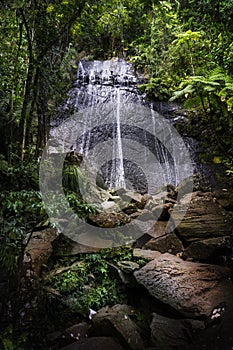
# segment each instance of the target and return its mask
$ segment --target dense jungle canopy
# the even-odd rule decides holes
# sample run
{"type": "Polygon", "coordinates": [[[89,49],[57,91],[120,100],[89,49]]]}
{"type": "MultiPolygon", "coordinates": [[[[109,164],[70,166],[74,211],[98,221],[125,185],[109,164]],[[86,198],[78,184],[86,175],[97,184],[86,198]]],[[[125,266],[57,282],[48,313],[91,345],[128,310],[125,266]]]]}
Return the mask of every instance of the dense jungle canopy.
{"type": "Polygon", "coordinates": [[[192,111],[193,122],[198,130],[202,124],[209,127],[208,132],[217,148],[229,162],[233,152],[231,142],[232,128],[233,82],[232,78],[233,66],[233,7],[231,1],[212,1],[208,0],[192,1],[143,1],[139,0],[95,1],[68,0],[60,1],[18,1],[14,0],[1,3],[1,85],[0,89],[1,103],[0,135],[1,151],[7,161],[11,161],[13,154],[17,154],[21,159],[27,154],[31,157],[38,156],[46,140],[50,121],[74,78],[79,59],[104,59],[116,56],[126,58],[145,74],[145,83],[141,88],[152,98],[159,100],[176,99],[181,102],[185,102],[185,107],[192,111]]]}

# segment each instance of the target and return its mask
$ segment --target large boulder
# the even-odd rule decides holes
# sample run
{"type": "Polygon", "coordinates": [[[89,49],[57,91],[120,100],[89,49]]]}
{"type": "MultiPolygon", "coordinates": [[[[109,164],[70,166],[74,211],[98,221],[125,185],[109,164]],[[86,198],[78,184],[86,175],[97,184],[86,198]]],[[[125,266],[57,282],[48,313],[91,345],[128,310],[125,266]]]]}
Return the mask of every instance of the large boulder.
{"type": "Polygon", "coordinates": [[[110,212],[116,212],[120,211],[120,209],[117,205],[113,200],[107,200],[109,201],[105,201],[101,203],[101,207],[104,212],[112,213],[110,212]]]}
{"type": "Polygon", "coordinates": [[[47,261],[51,255],[53,251],[52,243],[59,235],[56,229],[52,228],[47,228],[40,231],[33,232],[30,238],[25,250],[23,263],[25,268],[30,267],[34,274],[38,276],[41,272],[41,268],[47,261]]]}
{"type": "Polygon", "coordinates": [[[84,339],[88,336],[88,332],[89,332],[91,325],[85,322],[80,322],[82,323],[75,324],[70,327],[66,329],[63,335],[63,337],[70,337],[77,340],[84,339]]]}
{"type": "Polygon", "coordinates": [[[174,222],[179,222],[181,217],[182,221],[178,224],[177,229],[180,235],[188,242],[210,238],[225,236],[231,233],[233,221],[233,216],[225,210],[219,205],[211,192],[204,193],[202,192],[196,192],[192,194],[191,202],[190,199],[190,194],[187,194],[180,199],[180,202],[175,205],[171,215],[174,222]]]}
{"type": "Polygon", "coordinates": [[[181,242],[178,237],[173,233],[171,233],[158,238],[153,238],[146,243],[143,248],[144,249],[148,249],[158,251],[162,253],[164,253],[168,252],[175,255],[183,251],[183,246],[181,242]]]}
{"type": "Polygon", "coordinates": [[[199,331],[193,342],[189,344],[188,350],[198,350],[202,349],[221,350],[227,350],[233,349],[233,334],[232,330],[233,320],[233,302],[225,308],[225,305],[220,305],[215,309],[214,309],[210,318],[204,330],[199,331]]]}
{"type": "Polygon", "coordinates": [[[152,209],[151,212],[152,218],[153,216],[156,220],[159,219],[161,221],[168,221],[170,217],[170,212],[173,207],[174,204],[170,202],[166,202],[168,203],[161,204],[152,209]]]}
{"type": "Polygon", "coordinates": [[[144,344],[140,335],[139,330],[135,323],[131,320],[130,315],[134,313],[134,310],[130,307],[126,305],[116,305],[111,308],[106,307],[98,311],[93,317],[94,336],[96,334],[103,336],[109,336],[116,337],[121,344],[126,348],[137,350],[144,350],[144,344]]]}
{"type": "Polygon", "coordinates": [[[224,237],[211,238],[204,240],[194,242],[189,245],[184,251],[182,255],[182,258],[187,259],[192,259],[200,261],[204,261],[206,260],[213,259],[220,255],[230,255],[231,251],[231,241],[229,236],[222,236],[224,237]]]}
{"type": "Polygon", "coordinates": [[[91,324],[86,322],[81,322],[76,324],[75,324],[67,328],[63,331],[61,330],[57,330],[51,333],[47,334],[46,335],[47,343],[48,347],[54,349],[54,348],[59,349],[63,347],[67,346],[74,342],[77,346],[76,342],[79,341],[79,342],[85,340],[88,336],[89,331],[91,327],[91,324]]]}
{"type": "Polygon", "coordinates": [[[154,346],[156,350],[166,350],[181,349],[186,348],[187,344],[188,344],[194,339],[196,330],[197,331],[205,328],[204,322],[196,320],[186,319],[174,319],[166,317],[153,313],[153,317],[152,322],[150,326],[151,330],[151,342],[154,346]]]}
{"type": "MultiPolygon", "coordinates": [[[[159,221],[149,220],[145,222],[145,225],[144,222],[142,222],[143,226],[142,231],[143,233],[141,237],[137,239],[136,243],[135,244],[135,248],[142,248],[147,242],[151,240],[152,237],[155,238],[161,237],[166,235],[166,231],[167,223],[166,221],[159,221]],[[144,227],[144,231],[143,229],[144,227]]],[[[151,219],[150,215],[149,218],[151,219]]]]}
{"type": "Polygon", "coordinates": [[[161,254],[158,258],[151,261],[139,270],[134,272],[135,279],[146,288],[150,294],[164,303],[168,304],[185,316],[189,317],[204,316],[209,316],[214,307],[220,303],[225,302],[232,302],[233,292],[233,287],[230,278],[230,269],[214,265],[204,264],[185,261],[173,255],[167,253],[161,254]]]}

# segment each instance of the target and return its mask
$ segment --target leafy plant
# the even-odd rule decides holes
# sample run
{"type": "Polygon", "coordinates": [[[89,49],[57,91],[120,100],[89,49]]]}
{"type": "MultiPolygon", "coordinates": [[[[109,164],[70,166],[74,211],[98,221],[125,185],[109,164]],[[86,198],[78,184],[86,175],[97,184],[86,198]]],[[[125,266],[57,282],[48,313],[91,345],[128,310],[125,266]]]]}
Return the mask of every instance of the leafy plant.
{"type": "Polygon", "coordinates": [[[0,193],[0,244],[0,264],[7,269],[11,273],[15,271],[17,267],[19,257],[23,249],[23,241],[25,238],[28,231],[41,221],[47,217],[45,213],[44,205],[42,201],[40,192],[36,191],[31,191],[21,190],[23,191],[9,192],[4,192],[0,193]]]}
{"type": "Polygon", "coordinates": [[[2,343],[3,349],[4,350],[23,350],[25,349],[24,345],[25,345],[27,338],[27,334],[25,333],[18,335],[16,335],[13,329],[13,327],[14,326],[10,325],[0,334],[0,342],[2,343]]]}
{"type": "Polygon", "coordinates": [[[17,155],[13,154],[11,156],[11,163],[8,163],[5,159],[3,155],[0,155],[0,190],[4,191],[8,191],[33,190],[38,190],[39,177],[39,173],[38,168],[39,164],[37,160],[29,161],[27,160],[21,161],[17,155]]]}
{"type": "Polygon", "coordinates": [[[192,32],[194,31],[189,30],[184,33],[179,33],[176,35],[177,37],[178,38],[171,43],[174,44],[178,46],[179,47],[183,45],[185,45],[186,46],[189,53],[190,59],[190,66],[192,70],[192,72],[193,76],[195,73],[192,49],[195,43],[195,42],[199,41],[202,35],[200,31],[192,32]]]}
{"type": "MultiPolygon", "coordinates": [[[[146,260],[133,257],[132,248],[122,247],[124,248],[108,249],[102,250],[101,252],[89,254],[80,254],[77,261],[73,262],[71,266],[63,272],[59,273],[58,263],[54,273],[51,271],[47,274],[52,276],[46,281],[46,284],[53,288],[62,298],[62,302],[77,312],[82,312],[86,313],[89,308],[98,309],[106,305],[112,305],[119,303],[126,302],[126,295],[124,290],[120,285],[117,277],[113,277],[112,267],[115,263],[116,267],[118,261],[134,261],[139,263],[140,265],[145,264],[146,260]]],[[[60,263],[64,264],[64,262],[69,266],[70,262],[66,260],[62,260],[60,263]]]]}

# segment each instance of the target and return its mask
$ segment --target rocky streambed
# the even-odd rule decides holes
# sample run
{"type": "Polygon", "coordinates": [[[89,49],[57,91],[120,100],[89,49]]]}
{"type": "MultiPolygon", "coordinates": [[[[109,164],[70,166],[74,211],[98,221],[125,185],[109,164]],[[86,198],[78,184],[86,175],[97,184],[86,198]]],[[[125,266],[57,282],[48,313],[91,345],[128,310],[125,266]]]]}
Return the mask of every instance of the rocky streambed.
{"type": "MultiPolygon", "coordinates": [[[[104,306],[93,310],[81,310],[72,311],[71,292],[66,292],[62,295],[61,290],[51,277],[64,276],[67,271],[81,274],[81,255],[87,253],[100,253],[105,250],[92,245],[94,238],[83,231],[82,244],[72,241],[54,228],[38,228],[31,236],[25,252],[18,294],[19,318],[22,329],[26,329],[31,335],[27,349],[38,349],[43,348],[68,350],[77,349],[150,349],[158,350],[191,349],[207,349],[230,350],[233,346],[232,326],[233,320],[232,248],[233,196],[232,190],[222,189],[214,191],[205,191],[195,188],[193,193],[185,193],[177,200],[177,194],[181,190],[170,185],[165,187],[154,196],[143,195],[126,190],[106,195],[101,208],[97,213],[89,215],[88,222],[95,227],[111,228],[125,225],[139,216],[144,216],[141,236],[134,240],[126,242],[131,254],[131,259],[108,260],[104,268],[111,270],[112,278],[116,278],[119,288],[123,289],[126,296],[123,302],[115,304],[108,300],[104,306]],[[167,232],[168,223],[174,220],[181,212],[184,218],[173,231],[167,232]],[[59,315],[61,309],[60,317],[65,320],[56,327],[52,327],[50,321],[59,315]],[[73,263],[67,264],[57,263],[59,255],[73,263]],[[153,214],[159,212],[158,220],[154,220],[153,224],[148,226],[153,214]],[[119,207],[119,201],[127,198],[127,205],[119,207]],[[44,340],[36,338],[36,334],[43,334],[44,340]]],[[[91,280],[95,279],[94,269],[83,288],[90,289],[91,280]]],[[[109,249],[116,249],[109,243],[109,249]]],[[[96,266],[103,261],[96,260],[96,266]]],[[[105,245],[107,239],[103,237],[105,245]]]]}

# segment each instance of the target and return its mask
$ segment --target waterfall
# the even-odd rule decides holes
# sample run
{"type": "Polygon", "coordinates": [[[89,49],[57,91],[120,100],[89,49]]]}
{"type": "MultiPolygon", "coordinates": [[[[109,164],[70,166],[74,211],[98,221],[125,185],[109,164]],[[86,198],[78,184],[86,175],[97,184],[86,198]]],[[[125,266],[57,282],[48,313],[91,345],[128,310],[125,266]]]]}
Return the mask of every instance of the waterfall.
{"type": "MultiPolygon", "coordinates": [[[[169,160],[168,154],[163,147],[159,147],[158,143],[155,139],[155,146],[156,152],[160,154],[164,160],[164,163],[162,164],[164,171],[165,178],[167,183],[171,184],[175,184],[179,183],[180,179],[179,169],[179,165],[177,162],[178,157],[173,157],[173,163],[172,165],[170,158],[169,160]]],[[[156,125],[156,120],[158,123],[158,120],[155,115],[156,112],[154,110],[152,105],[152,103],[150,107],[151,109],[151,113],[152,123],[153,133],[155,136],[158,132],[158,125],[156,125]]],[[[166,137],[171,140],[173,139],[174,140],[173,130],[170,128],[166,128],[166,131],[168,131],[168,135],[166,137]]],[[[171,146],[172,146],[172,153],[179,152],[181,151],[184,145],[181,148],[177,149],[174,148],[175,144],[174,142],[171,146]]],[[[161,130],[164,131],[162,126],[161,130]]],[[[181,146],[179,143],[179,147],[181,146]]]]}
{"type": "Polygon", "coordinates": [[[78,65],[77,76],[77,80],[81,79],[80,78],[81,76],[82,79],[83,81],[85,77],[85,72],[82,62],[80,61],[78,65]],[[80,72],[81,74],[81,75],[80,77],[80,72]]]}
{"type": "MultiPolygon", "coordinates": [[[[61,108],[60,115],[56,119],[56,123],[64,122],[72,114],[75,118],[67,128],[66,136],[67,150],[71,147],[81,154],[90,166],[90,172],[104,183],[106,188],[127,188],[143,193],[154,193],[165,184],[177,185],[181,180],[192,174],[192,166],[189,161],[189,155],[181,139],[169,121],[158,114],[145,100],[145,96],[137,90],[137,86],[142,81],[140,76],[137,76],[131,64],[120,59],[114,59],[105,61],[85,61],[79,62],[76,81],[70,91],[65,105],[61,108]]],[[[56,137],[55,127],[53,132],[56,137]]]]}
{"type": "Polygon", "coordinates": [[[108,188],[126,188],[124,159],[123,154],[122,135],[121,118],[122,104],[131,102],[138,103],[142,102],[142,96],[138,91],[136,87],[138,81],[135,76],[132,66],[124,61],[115,59],[106,61],[79,62],[76,82],[70,92],[65,108],[68,111],[76,111],[85,110],[85,118],[83,118],[82,135],[78,141],[76,150],[81,154],[88,157],[94,168],[94,172],[103,166],[101,174],[108,188]],[[109,158],[106,164],[100,164],[105,162],[100,156],[98,149],[94,150],[93,146],[96,142],[96,138],[103,138],[104,131],[111,134],[111,140],[109,145],[107,158],[109,158]],[[100,118],[98,111],[96,114],[96,107],[100,108],[107,104],[113,104],[111,121],[112,127],[106,120],[106,118],[100,118]],[[96,119],[96,124],[100,125],[97,137],[93,132],[93,128],[88,127],[90,119],[96,119]],[[109,131],[108,129],[105,125],[109,125],[109,131]]]}
{"type": "MultiPolygon", "coordinates": [[[[117,133],[117,137],[116,135],[117,143],[117,160],[119,160],[119,167],[116,161],[115,164],[116,164],[115,183],[114,187],[117,188],[126,188],[125,179],[124,169],[123,160],[122,140],[121,135],[121,130],[120,111],[120,103],[121,105],[120,91],[121,90],[117,89],[117,109],[116,113],[117,133]]],[[[113,187],[113,183],[109,186],[113,187]]]]}

